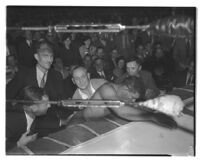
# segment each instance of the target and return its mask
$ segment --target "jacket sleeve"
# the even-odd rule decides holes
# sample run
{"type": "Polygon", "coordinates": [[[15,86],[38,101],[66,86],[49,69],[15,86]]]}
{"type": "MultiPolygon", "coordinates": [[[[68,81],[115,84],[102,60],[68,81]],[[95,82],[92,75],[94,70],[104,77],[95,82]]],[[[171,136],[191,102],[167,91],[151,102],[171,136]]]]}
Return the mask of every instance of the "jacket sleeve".
{"type": "Polygon", "coordinates": [[[148,79],[147,84],[148,82],[147,87],[147,88],[152,89],[154,92],[156,97],[157,96],[158,96],[160,92],[156,85],[151,73],[147,73],[148,75],[148,79]]]}
{"type": "Polygon", "coordinates": [[[34,122],[32,123],[31,130],[30,129],[31,133],[31,134],[38,133],[38,137],[40,137],[48,135],[50,133],[56,132],[56,131],[60,129],[60,118],[56,109],[56,107],[51,107],[50,109],[49,107],[47,114],[43,116],[39,116],[35,118],[34,122]]]}
{"type": "Polygon", "coordinates": [[[17,98],[15,97],[19,94],[18,93],[21,89],[22,87],[23,89],[23,84],[24,80],[22,79],[23,77],[21,72],[18,72],[14,77],[6,86],[6,99],[12,99],[17,98]]]}

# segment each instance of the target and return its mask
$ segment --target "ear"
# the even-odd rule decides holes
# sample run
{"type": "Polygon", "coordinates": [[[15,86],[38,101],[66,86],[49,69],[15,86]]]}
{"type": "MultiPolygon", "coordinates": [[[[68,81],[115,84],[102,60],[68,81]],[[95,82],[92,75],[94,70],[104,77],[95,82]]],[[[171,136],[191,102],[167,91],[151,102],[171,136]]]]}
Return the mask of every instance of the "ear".
{"type": "Polygon", "coordinates": [[[88,78],[90,81],[90,73],[87,73],[88,78]]]}
{"type": "Polygon", "coordinates": [[[36,53],[35,52],[34,57],[38,62],[39,56],[38,58],[38,53],[36,53]]]}
{"type": "Polygon", "coordinates": [[[34,113],[37,109],[37,105],[33,104],[35,105],[28,106],[30,107],[28,108],[29,112],[34,113]]]}
{"type": "Polygon", "coordinates": [[[139,67],[139,72],[141,70],[142,66],[141,64],[139,67]]]}
{"type": "Polygon", "coordinates": [[[76,84],[74,80],[74,78],[70,79],[72,80],[73,84],[77,85],[76,84]]]}

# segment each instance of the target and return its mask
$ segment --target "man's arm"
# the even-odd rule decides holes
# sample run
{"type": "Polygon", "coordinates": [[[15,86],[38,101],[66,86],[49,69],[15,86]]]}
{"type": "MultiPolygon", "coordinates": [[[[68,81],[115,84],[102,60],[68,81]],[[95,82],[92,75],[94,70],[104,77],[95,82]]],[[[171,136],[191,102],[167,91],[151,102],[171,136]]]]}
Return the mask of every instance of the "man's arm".
{"type": "Polygon", "coordinates": [[[23,79],[20,78],[22,78],[22,74],[19,70],[19,72],[17,72],[13,79],[6,85],[6,99],[13,99],[17,96],[19,91],[20,91],[21,88],[23,88],[23,79]]]}
{"type": "Polygon", "coordinates": [[[142,75],[144,83],[146,88],[145,97],[147,99],[151,99],[157,97],[160,93],[160,92],[156,85],[151,73],[150,72],[146,72],[146,73],[143,74],[145,75],[142,75]]]}

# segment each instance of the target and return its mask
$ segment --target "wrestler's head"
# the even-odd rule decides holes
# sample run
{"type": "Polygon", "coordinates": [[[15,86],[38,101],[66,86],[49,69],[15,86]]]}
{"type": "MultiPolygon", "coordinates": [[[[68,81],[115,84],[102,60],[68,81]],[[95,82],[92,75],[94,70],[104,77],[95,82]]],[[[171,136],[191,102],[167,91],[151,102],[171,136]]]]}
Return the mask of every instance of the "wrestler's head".
{"type": "Polygon", "coordinates": [[[72,80],[75,85],[77,85],[77,87],[83,90],[87,88],[88,88],[88,87],[90,83],[90,76],[86,69],[87,68],[85,68],[81,66],[76,66],[78,67],[74,67],[74,69],[72,71],[72,80]]]}
{"type": "Polygon", "coordinates": [[[119,86],[118,91],[119,98],[123,100],[135,100],[139,98],[140,96],[140,91],[138,87],[137,79],[134,77],[130,77],[128,78],[119,86]]]}

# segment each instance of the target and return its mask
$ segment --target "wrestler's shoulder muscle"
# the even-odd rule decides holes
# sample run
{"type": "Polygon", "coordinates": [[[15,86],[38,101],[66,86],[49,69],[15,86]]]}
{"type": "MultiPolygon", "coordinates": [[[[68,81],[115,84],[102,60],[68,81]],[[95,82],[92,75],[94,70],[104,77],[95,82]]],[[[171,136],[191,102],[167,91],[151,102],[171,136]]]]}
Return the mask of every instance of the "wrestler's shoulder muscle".
{"type": "Polygon", "coordinates": [[[116,92],[114,88],[111,84],[112,83],[106,83],[104,84],[99,88],[99,92],[98,92],[101,98],[102,96],[102,99],[116,99],[116,92]]]}

